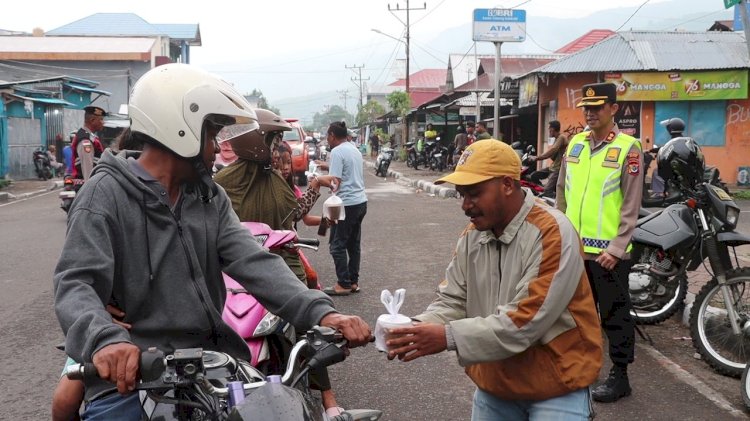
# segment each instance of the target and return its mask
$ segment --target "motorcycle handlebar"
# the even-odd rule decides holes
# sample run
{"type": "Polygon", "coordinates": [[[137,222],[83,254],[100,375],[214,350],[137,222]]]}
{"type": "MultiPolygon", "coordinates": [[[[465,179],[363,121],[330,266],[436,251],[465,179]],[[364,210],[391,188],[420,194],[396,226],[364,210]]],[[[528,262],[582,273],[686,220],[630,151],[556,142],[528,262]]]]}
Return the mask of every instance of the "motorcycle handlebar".
{"type": "Polygon", "coordinates": [[[320,240],[316,238],[298,238],[296,242],[297,242],[298,245],[305,246],[314,247],[316,248],[320,246],[320,240]]]}

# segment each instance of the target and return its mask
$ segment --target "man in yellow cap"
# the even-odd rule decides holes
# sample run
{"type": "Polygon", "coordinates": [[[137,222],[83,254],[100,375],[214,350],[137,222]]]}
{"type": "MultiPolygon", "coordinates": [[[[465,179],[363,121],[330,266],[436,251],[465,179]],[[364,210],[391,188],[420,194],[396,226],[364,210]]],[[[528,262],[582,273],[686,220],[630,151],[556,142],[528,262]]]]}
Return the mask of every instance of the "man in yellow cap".
{"type": "Polygon", "coordinates": [[[594,302],[584,268],[580,240],[572,225],[562,213],[536,201],[532,193],[520,186],[520,159],[509,145],[492,139],[476,141],[465,150],[458,162],[454,173],[440,179],[435,183],[453,183],[462,197],[462,209],[471,222],[459,238],[454,255],[446,271],[446,277],[439,286],[437,298],[424,313],[415,317],[418,322],[412,327],[389,330],[395,338],[388,341],[389,357],[408,361],[447,350],[456,352],[460,364],[477,386],[474,398],[472,419],[542,419],[589,420],[589,386],[596,380],[602,361],[602,341],[594,302]]]}
{"type": "Polygon", "coordinates": [[[634,230],[641,201],[643,183],[641,146],[638,140],[619,131],[613,119],[618,107],[616,100],[616,85],[609,83],[598,83],[582,86],[583,98],[577,106],[583,108],[583,115],[590,129],[573,137],[568,145],[557,183],[557,207],[567,215],[580,235],[584,246],[586,270],[599,308],[601,324],[609,340],[609,353],[613,366],[606,381],[592,391],[592,397],[598,402],[612,402],[631,394],[626,366],[634,361],[635,324],[630,312],[632,307],[628,290],[628,277],[631,265],[629,253],[631,236],[634,230]]]}

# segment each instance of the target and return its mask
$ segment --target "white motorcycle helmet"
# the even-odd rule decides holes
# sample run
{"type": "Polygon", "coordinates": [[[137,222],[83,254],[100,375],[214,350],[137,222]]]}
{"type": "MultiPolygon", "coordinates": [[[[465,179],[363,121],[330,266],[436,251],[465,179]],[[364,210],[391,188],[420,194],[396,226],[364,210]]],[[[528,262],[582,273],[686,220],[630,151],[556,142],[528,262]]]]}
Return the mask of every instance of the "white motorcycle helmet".
{"type": "Polygon", "coordinates": [[[217,136],[219,142],[258,129],[257,117],[246,99],[225,81],[205,71],[190,65],[174,63],[160,66],[150,70],[139,79],[132,90],[128,110],[131,121],[131,131],[145,134],[179,156],[185,158],[200,158],[203,144],[202,137],[205,122],[210,121],[216,125],[223,127],[217,136]]]}

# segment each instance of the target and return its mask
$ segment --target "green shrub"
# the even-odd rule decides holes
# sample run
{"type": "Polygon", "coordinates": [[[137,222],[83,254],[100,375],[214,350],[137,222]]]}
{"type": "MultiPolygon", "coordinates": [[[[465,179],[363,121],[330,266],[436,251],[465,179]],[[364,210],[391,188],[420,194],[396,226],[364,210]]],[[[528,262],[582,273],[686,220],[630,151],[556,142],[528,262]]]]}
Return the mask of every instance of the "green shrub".
{"type": "Polygon", "coordinates": [[[736,192],[733,195],[735,199],[746,200],[750,200],[750,190],[740,190],[736,192]]]}
{"type": "Polygon", "coordinates": [[[9,180],[3,177],[4,178],[0,178],[0,189],[2,189],[10,185],[11,184],[11,180],[9,180]]]}

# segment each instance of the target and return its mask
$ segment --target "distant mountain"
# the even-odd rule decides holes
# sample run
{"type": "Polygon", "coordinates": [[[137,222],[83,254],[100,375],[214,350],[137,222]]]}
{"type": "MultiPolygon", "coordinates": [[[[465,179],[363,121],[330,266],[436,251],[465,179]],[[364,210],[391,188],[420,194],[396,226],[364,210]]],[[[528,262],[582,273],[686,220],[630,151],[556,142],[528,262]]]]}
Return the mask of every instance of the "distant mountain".
{"type": "MultiPolygon", "coordinates": [[[[625,23],[638,7],[627,7],[608,9],[578,18],[566,19],[527,15],[527,41],[520,43],[504,43],[502,49],[502,54],[545,54],[557,49],[592,29],[705,31],[717,20],[733,19],[733,10],[724,10],[720,0],[671,0],[659,3],[648,4],[625,23]]],[[[445,30],[436,37],[426,42],[414,36],[415,48],[412,48],[411,72],[426,68],[445,68],[448,53],[474,53],[471,47],[472,28],[471,21],[445,30]]],[[[301,96],[293,96],[294,88],[286,94],[280,93],[275,96],[283,98],[276,100],[269,94],[269,102],[280,109],[285,116],[295,117],[311,122],[315,112],[322,111],[326,105],[335,104],[343,106],[343,101],[335,90],[348,89],[353,93],[351,86],[341,86],[341,77],[316,76],[315,86],[321,89],[320,93],[301,96]]],[[[371,56],[365,64],[369,68],[381,68],[388,62],[389,56],[371,56]]],[[[477,49],[479,54],[494,54],[493,44],[484,42],[478,44],[477,49]]],[[[349,96],[347,109],[354,114],[356,100],[349,96]]],[[[372,72],[371,78],[375,79],[380,72],[372,72]]],[[[388,79],[385,84],[393,81],[388,79]]]]}

